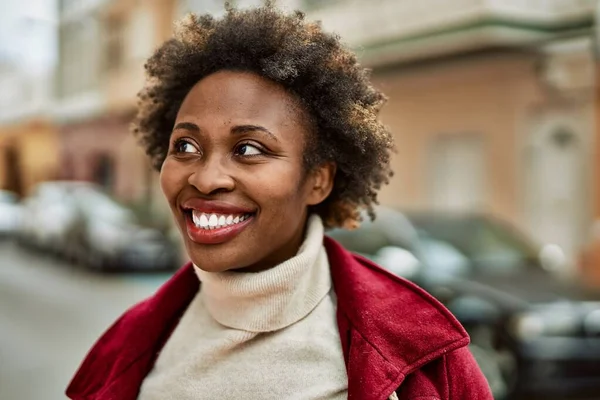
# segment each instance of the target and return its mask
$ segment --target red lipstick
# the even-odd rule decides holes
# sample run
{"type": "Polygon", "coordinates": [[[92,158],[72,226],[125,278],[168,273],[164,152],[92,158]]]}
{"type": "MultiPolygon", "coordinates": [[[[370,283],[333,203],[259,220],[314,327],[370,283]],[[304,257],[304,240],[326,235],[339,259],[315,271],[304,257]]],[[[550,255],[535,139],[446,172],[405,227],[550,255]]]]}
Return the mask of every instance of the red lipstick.
{"type": "Polygon", "coordinates": [[[182,203],[182,208],[184,212],[187,233],[190,240],[198,244],[220,244],[231,240],[241,233],[247,226],[251,224],[255,217],[255,209],[226,202],[220,201],[211,201],[198,198],[193,198],[182,203]],[[221,221],[228,217],[228,223],[215,225],[215,222],[217,218],[221,221]],[[244,219],[236,223],[238,219],[244,219]],[[209,219],[212,224],[208,224],[209,219]],[[232,217],[236,218],[232,221],[232,217]]]}

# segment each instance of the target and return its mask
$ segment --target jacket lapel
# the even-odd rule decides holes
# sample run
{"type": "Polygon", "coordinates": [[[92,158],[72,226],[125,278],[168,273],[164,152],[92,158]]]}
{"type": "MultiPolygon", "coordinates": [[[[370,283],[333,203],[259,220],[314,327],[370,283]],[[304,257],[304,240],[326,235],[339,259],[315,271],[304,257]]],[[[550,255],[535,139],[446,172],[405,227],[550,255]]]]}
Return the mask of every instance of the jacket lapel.
{"type": "Polygon", "coordinates": [[[333,240],[325,237],[325,245],[329,259],[334,287],[338,301],[337,318],[344,355],[347,363],[349,399],[386,400],[400,385],[407,375],[434,359],[449,351],[465,346],[469,339],[463,328],[444,306],[430,295],[410,282],[391,274],[365,259],[350,253],[333,240]]]}

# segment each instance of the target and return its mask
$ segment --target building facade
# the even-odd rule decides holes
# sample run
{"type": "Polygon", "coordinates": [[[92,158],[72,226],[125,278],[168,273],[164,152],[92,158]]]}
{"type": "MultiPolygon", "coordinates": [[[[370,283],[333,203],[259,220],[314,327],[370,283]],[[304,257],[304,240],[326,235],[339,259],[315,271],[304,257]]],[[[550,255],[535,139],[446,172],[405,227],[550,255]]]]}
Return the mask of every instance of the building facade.
{"type": "Polygon", "coordinates": [[[49,112],[52,99],[52,72],[55,64],[56,34],[55,13],[53,1],[25,0],[16,4],[6,4],[0,17],[0,189],[10,190],[22,196],[38,182],[55,178],[59,169],[59,159],[57,153],[58,137],[49,112]]]}
{"type": "MultiPolygon", "coordinates": [[[[600,156],[593,150],[597,143],[594,112],[596,83],[593,50],[594,0],[573,1],[555,0],[536,2],[521,0],[426,0],[417,2],[386,0],[371,2],[356,0],[279,0],[277,4],[286,9],[302,9],[310,19],[321,20],[325,29],[338,33],[348,45],[355,49],[363,65],[372,69],[374,82],[390,97],[382,116],[396,137],[398,153],[392,160],[396,176],[382,194],[382,203],[408,209],[487,212],[505,219],[531,234],[541,244],[559,244],[573,261],[588,235],[593,219],[599,217],[600,191],[598,185],[600,156]]],[[[180,10],[222,13],[222,1],[190,0],[181,3],[180,10]]]]}
{"type": "Polygon", "coordinates": [[[91,1],[61,1],[60,22],[60,61],[57,73],[57,94],[58,104],[54,111],[55,119],[60,122],[61,140],[62,178],[97,182],[118,198],[128,203],[149,203],[154,197],[156,176],[136,140],[130,132],[130,125],[135,112],[136,94],[142,87],[144,80],[143,63],[159,43],[170,36],[176,2],[156,0],[150,1],[128,0],[121,1],[97,0],[91,1]]]}
{"type": "Polygon", "coordinates": [[[350,1],[301,2],[309,17],[322,20],[324,27],[337,33],[357,51],[364,65],[373,69],[374,82],[390,97],[382,116],[395,135],[398,149],[392,164],[397,175],[381,195],[383,203],[410,209],[488,212],[504,218],[530,233],[538,242],[559,244],[573,261],[589,231],[593,219],[598,217],[598,163],[597,142],[594,114],[596,89],[592,31],[595,2],[554,0],[541,2],[514,0],[464,0],[404,2],[385,0],[375,3],[350,1]]]}
{"type": "MultiPolygon", "coordinates": [[[[354,0],[279,0],[277,4],[286,9],[304,9],[309,19],[321,19],[325,28],[338,33],[349,46],[356,50],[362,63],[373,70],[373,80],[390,97],[382,116],[396,137],[398,152],[392,162],[397,175],[381,195],[383,203],[407,209],[476,210],[500,216],[532,234],[541,243],[557,243],[574,259],[590,228],[593,219],[600,217],[599,158],[598,145],[596,87],[593,26],[595,1],[548,0],[540,3],[521,0],[425,0],[417,2],[381,0],[376,3],[354,0]]],[[[143,84],[143,60],[171,34],[173,21],[188,11],[223,14],[225,1],[215,0],[63,0],[60,9],[60,62],[57,75],[57,104],[54,115],[61,125],[63,149],[61,174],[66,178],[96,180],[124,199],[161,198],[155,179],[128,129],[135,107],[135,94],[143,84]]],[[[241,7],[260,5],[262,0],[240,0],[233,3],[241,7]]]]}

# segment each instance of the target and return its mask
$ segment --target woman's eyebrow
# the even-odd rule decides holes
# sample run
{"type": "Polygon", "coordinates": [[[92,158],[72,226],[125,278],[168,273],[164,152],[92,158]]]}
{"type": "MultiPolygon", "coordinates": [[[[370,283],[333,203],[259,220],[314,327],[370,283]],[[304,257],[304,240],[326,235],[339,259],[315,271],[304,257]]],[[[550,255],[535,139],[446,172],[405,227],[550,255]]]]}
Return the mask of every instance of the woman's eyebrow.
{"type": "Polygon", "coordinates": [[[256,131],[261,132],[265,134],[275,141],[279,141],[279,139],[270,131],[266,128],[258,125],[239,125],[232,128],[231,131],[234,134],[241,134],[253,131],[256,131]]]}
{"type": "Polygon", "coordinates": [[[196,132],[200,132],[200,128],[196,124],[189,122],[181,122],[176,124],[173,130],[176,130],[181,129],[196,132]]]}

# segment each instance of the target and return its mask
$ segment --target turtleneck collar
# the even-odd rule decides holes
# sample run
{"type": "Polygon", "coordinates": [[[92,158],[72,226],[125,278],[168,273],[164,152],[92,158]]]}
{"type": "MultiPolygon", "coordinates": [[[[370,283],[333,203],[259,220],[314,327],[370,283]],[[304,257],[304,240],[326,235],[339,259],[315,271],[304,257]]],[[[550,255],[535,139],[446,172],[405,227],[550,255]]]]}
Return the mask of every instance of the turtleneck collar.
{"type": "Polygon", "coordinates": [[[327,255],[323,246],[324,227],[319,215],[310,215],[308,222],[305,239],[298,252],[294,257],[270,269],[256,273],[232,272],[206,272],[194,265],[195,271],[201,282],[200,296],[204,305],[212,317],[221,324],[228,327],[253,332],[270,332],[284,328],[300,320],[309,314],[329,292],[332,286],[327,255]]]}

